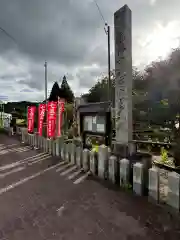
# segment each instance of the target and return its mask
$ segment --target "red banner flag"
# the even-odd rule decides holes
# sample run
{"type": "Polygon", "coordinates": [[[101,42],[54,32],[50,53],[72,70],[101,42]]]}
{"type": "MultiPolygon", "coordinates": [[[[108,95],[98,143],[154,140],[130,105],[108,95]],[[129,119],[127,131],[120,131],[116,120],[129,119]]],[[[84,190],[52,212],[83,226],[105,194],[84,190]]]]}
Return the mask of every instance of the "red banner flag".
{"type": "Polygon", "coordinates": [[[58,102],[51,102],[53,101],[49,102],[48,103],[47,121],[47,136],[51,138],[55,136],[56,120],[57,103],[58,102]]]}
{"type": "Polygon", "coordinates": [[[35,118],[36,106],[29,106],[28,109],[28,131],[29,133],[33,133],[34,129],[34,122],[35,118]]]}
{"type": "Polygon", "coordinates": [[[39,104],[38,113],[39,113],[38,120],[38,133],[41,137],[42,136],[43,122],[45,114],[46,108],[46,104],[39,104]]]}
{"type": "Polygon", "coordinates": [[[60,137],[61,135],[61,128],[63,119],[63,115],[65,103],[65,100],[63,99],[58,99],[58,129],[57,136],[60,137]]]}

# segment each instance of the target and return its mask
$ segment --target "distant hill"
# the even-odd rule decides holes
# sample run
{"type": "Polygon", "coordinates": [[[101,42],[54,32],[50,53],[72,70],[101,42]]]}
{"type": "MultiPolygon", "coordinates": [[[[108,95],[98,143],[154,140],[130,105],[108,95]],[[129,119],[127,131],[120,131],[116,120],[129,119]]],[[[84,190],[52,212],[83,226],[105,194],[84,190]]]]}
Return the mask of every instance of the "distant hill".
{"type": "MultiPolygon", "coordinates": [[[[51,101],[57,101],[58,99],[58,97],[66,99],[66,102],[71,103],[74,101],[74,94],[71,89],[68,83],[67,82],[66,78],[64,75],[63,80],[60,88],[57,82],[54,83],[50,94],[48,100],[51,101]]],[[[18,102],[8,102],[8,103],[4,105],[4,111],[7,113],[11,113],[14,109],[19,112],[23,115],[27,113],[27,107],[29,106],[36,105],[40,104],[38,102],[20,101],[18,102]]],[[[42,101],[45,102],[45,101],[46,100],[42,101]]]]}
{"type": "Polygon", "coordinates": [[[32,105],[36,105],[39,103],[35,102],[21,101],[19,102],[8,102],[8,103],[4,105],[4,110],[6,113],[10,113],[11,112],[15,109],[15,110],[23,113],[27,111],[27,107],[32,105]]]}

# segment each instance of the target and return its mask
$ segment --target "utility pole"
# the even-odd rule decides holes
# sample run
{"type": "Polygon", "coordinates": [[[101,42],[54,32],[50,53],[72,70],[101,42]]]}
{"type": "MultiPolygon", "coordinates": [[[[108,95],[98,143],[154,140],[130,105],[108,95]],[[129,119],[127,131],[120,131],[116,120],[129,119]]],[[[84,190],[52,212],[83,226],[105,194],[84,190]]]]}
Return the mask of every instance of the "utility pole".
{"type": "Polygon", "coordinates": [[[47,127],[47,114],[48,110],[47,101],[47,62],[46,60],[44,65],[45,69],[45,102],[46,106],[45,109],[46,115],[45,113],[46,117],[45,121],[46,123],[46,129],[47,127]]]}
{"type": "Polygon", "coordinates": [[[108,24],[107,29],[108,43],[108,99],[111,103],[112,99],[110,98],[112,98],[111,93],[112,90],[111,85],[112,87],[111,80],[111,71],[110,56],[110,27],[108,24]]]}
{"type": "Polygon", "coordinates": [[[47,106],[47,62],[46,60],[44,65],[45,69],[45,96],[46,108],[47,106]]]}
{"type": "Polygon", "coordinates": [[[110,57],[110,27],[106,22],[105,25],[104,29],[107,36],[108,52],[108,101],[112,102],[110,101],[112,101],[111,96],[111,69],[110,60],[111,62],[110,57]]]}
{"type": "Polygon", "coordinates": [[[100,8],[96,0],[94,0],[94,2],[97,8],[101,18],[105,25],[104,30],[108,38],[108,99],[111,103],[112,102],[111,89],[111,75],[110,66],[111,68],[110,63],[110,27],[105,20],[100,8]]]}

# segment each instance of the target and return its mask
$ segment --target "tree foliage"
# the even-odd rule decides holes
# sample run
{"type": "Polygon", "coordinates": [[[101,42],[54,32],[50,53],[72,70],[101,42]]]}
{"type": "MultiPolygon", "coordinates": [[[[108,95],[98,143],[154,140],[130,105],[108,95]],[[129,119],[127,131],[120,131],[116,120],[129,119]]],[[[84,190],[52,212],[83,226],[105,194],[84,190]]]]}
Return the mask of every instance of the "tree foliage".
{"type": "Polygon", "coordinates": [[[73,103],[74,101],[74,94],[66,79],[65,75],[63,78],[63,80],[61,84],[61,93],[64,94],[64,95],[66,99],[67,103],[73,103]]]}
{"type": "MultiPolygon", "coordinates": [[[[136,126],[140,122],[144,122],[147,126],[155,124],[163,126],[170,121],[175,120],[176,116],[180,111],[180,49],[176,49],[169,55],[167,59],[154,62],[150,65],[146,67],[144,71],[139,71],[135,68],[133,68],[133,89],[132,93],[133,97],[133,119],[136,126]]],[[[108,92],[108,80],[106,76],[98,80],[98,81],[89,91],[84,97],[88,102],[98,102],[107,100],[108,92]]],[[[115,74],[112,71],[112,93],[114,93],[115,74]]]]}
{"type": "Polygon", "coordinates": [[[74,99],[74,94],[67,81],[65,76],[64,76],[61,84],[61,88],[56,81],[53,86],[49,97],[49,101],[57,101],[58,99],[58,97],[66,99],[66,102],[71,103],[73,103],[74,99]]]}

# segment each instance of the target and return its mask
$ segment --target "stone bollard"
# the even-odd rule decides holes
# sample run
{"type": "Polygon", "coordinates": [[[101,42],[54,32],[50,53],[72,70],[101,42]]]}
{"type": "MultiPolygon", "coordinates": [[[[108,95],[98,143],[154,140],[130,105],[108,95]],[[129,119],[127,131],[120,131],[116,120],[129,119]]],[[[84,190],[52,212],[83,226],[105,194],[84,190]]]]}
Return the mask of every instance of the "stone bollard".
{"type": "Polygon", "coordinates": [[[76,163],[79,168],[82,168],[82,149],[79,145],[77,148],[76,146],[76,163]]]}
{"type": "Polygon", "coordinates": [[[84,149],[82,153],[82,159],[83,169],[85,172],[89,171],[90,166],[88,165],[90,165],[89,160],[89,150],[88,149],[84,149]]]}
{"type": "Polygon", "coordinates": [[[38,146],[38,137],[37,133],[34,133],[34,148],[36,149],[38,146]]]}
{"type": "Polygon", "coordinates": [[[46,137],[43,137],[43,141],[42,139],[43,143],[43,150],[46,154],[47,150],[47,141],[46,137]]]}
{"type": "Polygon", "coordinates": [[[32,145],[32,135],[30,134],[28,134],[28,143],[31,147],[32,145]]]}
{"type": "Polygon", "coordinates": [[[31,146],[34,147],[34,140],[33,142],[34,138],[33,140],[34,135],[32,133],[31,136],[31,146]]]}
{"type": "Polygon", "coordinates": [[[30,145],[30,134],[28,132],[27,140],[27,144],[30,145]]]}
{"type": "Polygon", "coordinates": [[[49,152],[52,156],[53,154],[53,139],[50,139],[49,144],[49,152]]]}
{"type": "Polygon", "coordinates": [[[40,149],[40,137],[38,133],[36,135],[36,148],[39,149],[40,149]]]}
{"type": "Polygon", "coordinates": [[[46,153],[49,153],[49,140],[50,139],[46,138],[46,153]]]}
{"type": "Polygon", "coordinates": [[[34,149],[35,145],[35,134],[33,134],[31,135],[32,141],[32,146],[34,149]]]}
{"type": "Polygon", "coordinates": [[[28,132],[25,133],[26,144],[28,144],[28,132]]]}
{"type": "Polygon", "coordinates": [[[25,133],[26,132],[22,131],[21,136],[21,143],[24,144],[25,142],[25,133]]]}
{"type": "Polygon", "coordinates": [[[25,143],[28,144],[28,132],[26,132],[25,135],[25,143]]]}
{"type": "Polygon", "coordinates": [[[24,130],[23,128],[22,133],[22,143],[28,144],[27,143],[28,134],[27,130],[24,130]]]}
{"type": "Polygon", "coordinates": [[[32,139],[31,134],[28,134],[29,140],[29,145],[32,146],[32,139]]]}
{"type": "Polygon", "coordinates": [[[39,138],[38,143],[38,148],[41,149],[42,149],[42,136],[38,135],[38,140],[39,138]]]}
{"type": "Polygon", "coordinates": [[[29,134],[27,134],[27,143],[29,146],[29,134]]]}
{"type": "Polygon", "coordinates": [[[41,149],[41,137],[38,132],[36,138],[37,136],[37,147],[36,145],[37,149],[41,149]]]}
{"type": "Polygon", "coordinates": [[[57,140],[56,138],[53,142],[53,156],[56,156],[56,144],[57,140]]]}
{"type": "Polygon", "coordinates": [[[102,179],[106,179],[108,174],[108,147],[104,145],[100,145],[102,146],[99,146],[98,157],[98,176],[102,179]]]}
{"type": "Polygon", "coordinates": [[[142,196],[144,195],[144,177],[143,175],[144,171],[143,167],[144,167],[142,163],[141,163],[138,162],[133,165],[133,190],[135,194],[142,196]]]}
{"type": "Polygon", "coordinates": [[[49,152],[49,143],[50,139],[48,138],[46,138],[47,141],[46,146],[46,150],[48,154],[49,152]]]}
{"type": "Polygon", "coordinates": [[[16,127],[16,132],[18,136],[20,132],[20,128],[18,127],[16,127]]]}
{"type": "Polygon", "coordinates": [[[34,137],[34,148],[35,150],[39,149],[38,146],[39,145],[39,141],[38,137],[39,137],[37,133],[35,133],[33,139],[34,137]]]}
{"type": "Polygon", "coordinates": [[[90,170],[93,175],[96,175],[98,170],[98,160],[97,153],[92,150],[91,150],[89,154],[90,158],[90,170]]]}
{"type": "Polygon", "coordinates": [[[59,139],[55,139],[54,142],[54,156],[58,156],[56,154],[56,143],[58,140],[59,139]]]}
{"type": "Polygon", "coordinates": [[[120,171],[120,186],[123,187],[128,185],[129,183],[130,166],[130,164],[129,160],[124,158],[125,159],[121,159],[120,162],[119,166],[120,168],[119,173],[120,171]]]}
{"type": "Polygon", "coordinates": [[[69,143],[65,143],[65,161],[68,162],[69,162],[69,143]]]}
{"type": "Polygon", "coordinates": [[[63,158],[64,154],[63,156],[64,148],[64,137],[60,136],[62,137],[58,137],[57,140],[56,150],[57,156],[60,156],[61,160],[63,159],[64,161],[64,156],[63,158]],[[61,153],[62,150],[62,155],[61,153]]]}
{"type": "Polygon", "coordinates": [[[26,138],[25,134],[26,136],[25,130],[22,130],[21,135],[22,133],[21,138],[21,143],[24,143],[22,144],[26,143],[26,138]]]}
{"type": "Polygon", "coordinates": [[[66,144],[63,142],[62,142],[60,150],[60,156],[62,161],[65,161],[65,149],[66,151],[65,147],[66,149],[66,144]]]}
{"type": "Polygon", "coordinates": [[[56,151],[55,155],[57,156],[60,156],[60,146],[59,139],[56,139],[55,144],[55,150],[56,148],[55,153],[56,151]]]}
{"type": "Polygon", "coordinates": [[[25,144],[23,143],[27,142],[25,140],[25,132],[26,131],[22,130],[21,135],[21,143],[25,144]]]}
{"type": "Polygon", "coordinates": [[[44,144],[44,152],[47,153],[48,153],[48,149],[47,140],[48,142],[47,138],[44,137],[43,139],[44,141],[43,140],[44,144]]]}
{"type": "Polygon", "coordinates": [[[180,175],[175,172],[169,172],[168,175],[168,189],[167,204],[175,210],[178,211],[180,210],[180,175]]]}
{"type": "Polygon", "coordinates": [[[112,148],[108,147],[108,160],[111,156],[111,149],[112,148]]]}
{"type": "Polygon", "coordinates": [[[47,139],[48,141],[48,151],[51,155],[52,153],[52,140],[51,139],[47,139]]]}
{"type": "Polygon", "coordinates": [[[41,149],[42,149],[42,136],[38,135],[38,148],[41,149]]]}
{"type": "Polygon", "coordinates": [[[55,140],[52,140],[52,155],[55,156],[56,154],[56,147],[55,140]]]}
{"type": "Polygon", "coordinates": [[[76,148],[76,147],[74,143],[71,143],[70,148],[70,162],[73,164],[77,163],[75,162],[76,156],[75,158],[76,150],[75,152],[76,148]]]}
{"type": "Polygon", "coordinates": [[[31,134],[31,145],[33,148],[33,134],[31,134]]]}
{"type": "Polygon", "coordinates": [[[148,197],[150,201],[160,202],[159,201],[159,190],[160,184],[159,180],[160,180],[159,174],[159,170],[155,168],[150,168],[149,171],[149,192],[148,197]]]}
{"type": "Polygon", "coordinates": [[[40,136],[40,149],[44,150],[44,137],[42,136],[40,136]]]}
{"type": "Polygon", "coordinates": [[[108,169],[109,173],[108,172],[109,178],[109,180],[113,183],[115,184],[116,182],[117,166],[117,157],[113,155],[111,157],[110,155],[109,161],[109,165],[108,169]]]}
{"type": "Polygon", "coordinates": [[[23,134],[22,133],[22,128],[19,127],[18,134],[19,135],[23,134]]]}
{"type": "MultiPolygon", "coordinates": [[[[12,136],[12,128],[10,127],[8,132],[8,136],[12,136]]],[[[22,141],[22,143],[23,143],[23,142],[22,141]]]]}

